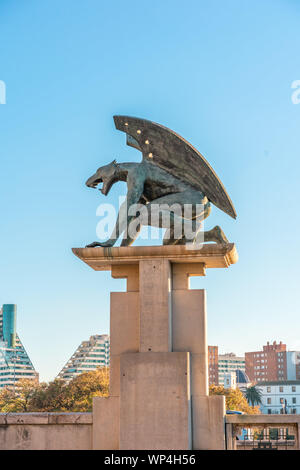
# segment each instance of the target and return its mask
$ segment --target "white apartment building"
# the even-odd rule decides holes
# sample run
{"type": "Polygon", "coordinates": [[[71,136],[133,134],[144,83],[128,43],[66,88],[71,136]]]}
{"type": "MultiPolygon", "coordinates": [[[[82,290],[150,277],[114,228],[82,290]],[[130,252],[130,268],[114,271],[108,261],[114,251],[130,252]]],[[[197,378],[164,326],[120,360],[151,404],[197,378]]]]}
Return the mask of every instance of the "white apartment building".
{"type": "Polygon", "coordinates": [[[237,356],[233,353],[229,353],[227,354],[219,354],[218,359],[218,369],[219,385],[224,385],[224,382],[225,374],[232,372],[234,372],[235,373],[237,369],[241,370],[241,371],[245,372],[245,357],[239,357],[237,356]]]}
{"type": "Polygon", "coordinates": [[[100,367],[109,367],[110,341],[108,335],[94,335],[87,341],[83,341],[79,346],[60,372],[57,377],[69,381],[83,373],[92,371],[100,367]]]}
{"type": "Polygon", "coordinates": [[[261,412],[264,414],[281,414],[287,412],[287,414],[300,414],[300,380],[290,380],[286,381],[282,381],[258,383],[257,386],[260,390],[262,394],[262,399],[261,412]]]}

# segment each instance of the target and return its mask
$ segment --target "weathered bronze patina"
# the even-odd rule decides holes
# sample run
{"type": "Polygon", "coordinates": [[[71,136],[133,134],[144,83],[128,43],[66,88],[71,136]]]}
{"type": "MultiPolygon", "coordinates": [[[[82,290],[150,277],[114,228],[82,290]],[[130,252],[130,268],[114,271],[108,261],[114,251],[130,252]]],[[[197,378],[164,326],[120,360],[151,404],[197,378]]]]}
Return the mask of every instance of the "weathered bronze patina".
{"type": "MultiPolygon", "coordinates": [[[[127,144],[141,151],[144,159],[139,163],[122,163],[118,164],[115,160],[107,165],[101,167],[85,182],[88,187],[95,188],[102,182],[101,192],[106,196],[113,185],[120,180],[126,182],[128,190],[126,200],[120,209],[114,230],[111,237],[105,242],[95,242],[86,246],[91,247],[112,247],[119,237],[123,234],[122,246],[130,246],[137,237],[142,225],[153,225],[163,228],[167,228],[163,241],[165,245],[191,243],[184,233],[177,237],[174,228],[179,219],[183,221],[188,218],[198,224],[211,213],[211,202],[232,217],[236,219],[236,213],[232,203],[224,187],[212,168],[200,153],[185,140],[168,128],[147,120],[124,116],[114,116],[115,125],[117,129],[125,132],[127,136],[127,144]],[[146,210],[143,215],[132,215],[130,208],[141,203],[146,210]],[[180,216],[171,206],[184,209],[186,205],[191,205],[190,217],[183,211],[180,216]],[[160,208],[160,216],[154,222],[152,217],[154,206],[160,208]],[[135,234],[128,233],[128,227],[137,220],[135,234]],[[169,217],[164,217],[167,211],[169,217]]],[[[203,232],[203,242],[210,241],[223,244],[228,242],[220,227],[216,226],[212,230],[203,232]]]]}

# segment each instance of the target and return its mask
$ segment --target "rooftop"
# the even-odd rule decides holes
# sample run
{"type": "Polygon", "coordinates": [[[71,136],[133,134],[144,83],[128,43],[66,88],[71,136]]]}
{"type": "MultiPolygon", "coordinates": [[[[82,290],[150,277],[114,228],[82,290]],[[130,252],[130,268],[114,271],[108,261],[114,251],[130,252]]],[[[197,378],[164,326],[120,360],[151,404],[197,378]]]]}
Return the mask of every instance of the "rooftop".
{"type": "Polygon", "coordinates": [[[270,381],[260,382],[255,385],[260,386],[275,386],[280,385],[278,386],[287,385],[300,385],[300,380],[287,380],[285,381],[270,381]]]}

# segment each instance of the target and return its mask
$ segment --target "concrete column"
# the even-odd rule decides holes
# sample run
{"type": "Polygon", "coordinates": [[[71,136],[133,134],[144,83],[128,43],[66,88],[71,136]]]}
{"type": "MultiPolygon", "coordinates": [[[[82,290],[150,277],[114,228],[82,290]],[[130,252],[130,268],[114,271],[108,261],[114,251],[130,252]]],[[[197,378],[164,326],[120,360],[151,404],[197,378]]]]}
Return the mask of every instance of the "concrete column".
{"type": "Polygon", "coordinates": [[[168,352],[172,350],[171,301],[171,269],[170,262],[166,259],[146,259],[140,261],[139,270],[140,313],[140,352],[168,352]]]}
{"type": "Polygon", "coordinates": [[[192,403],[193,427],[193,449],[198,450],[225,450],[225,397],[216,395],[214,396],[192,396],[192,403]]]}
{"type": "Polygon", "coordinates": [[[120,450],[139,450],[143,449],[160,450],[191,449],[191,426],[189,353],[182,352],[164,353],[157,353],[148,352],[144,353],[123,354],[121,358],[120,419],[120,450]]]}
{"type": "Polygon", "coordinates": [[[120,398],[111,396],[109,397],[95,397],[93,400],[93,429],[92,446],[93,450],[105,450],[109,449],[114,450],[119,450],[120,407],[120,398]]]}
{"type": "Polygon", "coordinates": [[[190,282],[189,284],[190,277],[195,276],[205,276],[205,263],[173,263],[172,266],[172,290],[186,290],[190,288],[190,282]]]}
{"type": "Polygon", "coordinates": [[[122,265],[113,265],[111,268],[111,273],[112,277],[117,279],[124,278],[126,279],[127,288],[127,292],[135,292],[139,291],[139,265],[137,264],[128,264],[124,265],[120,264],[122,265]]]}
{"type": "Polygon", "coordinates": [[[150,246],[72,249],[74,253],[96,271],[111,270],[113,278],[127,278],[127,292],[111,294],[111,356],[110,397],[94,399],[94,449],[156,449],[160,450],[187,449],[224,449],[224,427],[225,399],[220,396],[208,397],[208,358],[206,332],[205,290],[189,290],[189,276],[204,276],[206,268],[226,268],[237,261],[237,254],[234,244],[222,245],[206,244],[201,248],[188,250],[183,246],[150,246]]]}
{"type": "Polygon", "coordinates": [[[205,290],[189,290],[189,278],[192,276],[205,276],[205,263],[175,263],[171,265],[173,278],[172,285],[173,289],[172,294],[172,324],[173,336],[172,351],[189,351],[191,354],[191,372],[192,376],[191,395],[208,395],[208,362],[207,339],[206,300],[205,290]]]}
{"type": "Polygon", "coordinates": [[[206,315],[206,295],[205,290],[174,290],[172,296],[173,301],[172,310],[173,316],[172,320],[173,332],[173,351],[189,351],[191,355],[192,387],[192,395],[208,395],[208,363],[206,315]]]}
{"type": "Polygon", "coordinates": [[[111,293],[110,308],[110,395],[115,396],[119,396],[120,384],[120,355],[126,353],[139,351],[139,339],[140,335],[139,314],[139,292],[133,292],[117,292],[111,293]]]}
{"type": "Polygon", "coordinates": [[[233,425],[230,423],[225,424],[225,426],[226,431],[225,433],[226,441],[226,450],[233,450],[233,425]]]}

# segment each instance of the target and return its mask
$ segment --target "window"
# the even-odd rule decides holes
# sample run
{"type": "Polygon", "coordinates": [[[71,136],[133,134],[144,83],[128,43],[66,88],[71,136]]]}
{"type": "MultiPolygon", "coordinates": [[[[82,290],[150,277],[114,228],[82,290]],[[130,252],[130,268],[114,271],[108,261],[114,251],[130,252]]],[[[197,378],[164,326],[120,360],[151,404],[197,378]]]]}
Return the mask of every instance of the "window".
{"type": "Polygon", "coordinates": [[[296,397],[293,397],[292,399],[292,403],[295,404],[296,402],[296,397]]]}
{"type": "Polygon", "coordinates": [[[271,387],[269,385],[267,388],[267,392],[270,393],[271,391],[271,387]]]}
{"type": "Polygon", "coordinates": [[[272,414],[272,410],[270,409],[268,409],[268,414],[272,414]]]}
{"type": "Polygon", "coordinates": [[[283,393],[283,387],[281,385],[279,388],[279,392],[283,393]]]}
{"type": "Polygon", "coordinates": [[[267,404],[271,404],[271,398],[267,398],[267,404]]]}
{"type": "Polygon", "coordinates": [[[292,392],[296,392],[296,386],[292,386],[292,392]]]}

